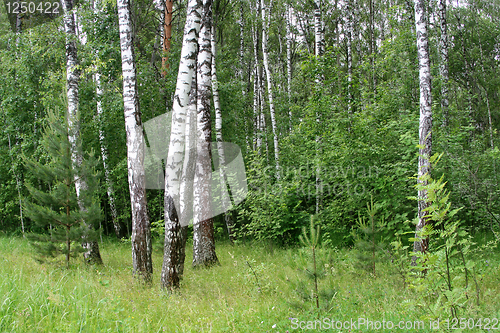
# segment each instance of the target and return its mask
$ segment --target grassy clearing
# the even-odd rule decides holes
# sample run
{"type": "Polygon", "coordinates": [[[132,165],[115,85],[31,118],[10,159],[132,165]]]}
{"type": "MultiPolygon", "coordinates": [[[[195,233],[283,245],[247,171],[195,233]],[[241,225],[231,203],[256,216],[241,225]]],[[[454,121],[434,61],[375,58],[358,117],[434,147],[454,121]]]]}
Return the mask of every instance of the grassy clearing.
{"type": "MultiPolygon", "coordinates": [[[[159,290],[159,276],[161,268],[161,251],[156,251],[154,257],[154,284],[150,287],[139,284],[132,279],[130,245],[112,241],[105,241],[102,247],[104,267],[93,267],[74,260],[71,269],[65,269],[62,263],[38,265],[32,258],[31,248],[24,239],[0,237],[0,332],[279,332],[294,331],[290,317],[309,322],[318,318],[347,321],[362,317],[375,321],[425,320],[426,329],[418,332],[428,331],[429,311],[412,301],[412,292],[403,288],[403,283],[390,262],[379,264],[377,277],[356,270],[352,250],[320,250],[319,257],[327,274],[320,282],[320,289],[329,290],[329,304],[323,301],[319,315],[312,301],[303,302],[295,290],[302,280],[306,290],[312,290],[312,285],[302,272],[308,264],[310,254],[304,249],[276,249],[271,253],[260,246],[218,244],[217,250],[221,265],[210,269],[194,270],[187,264],[181,290],[172,296],[159,290]]],[[[487,262],[478,262],[481,306],[465,307],[461,312],[467,318],[500,318],[500,254],[493,252],[487,262]]],[[[367,332],[366,326],[350,332],[367,332]]],[[[192,252],[188,247],[187,258],[191,258],[192,252]]],[[[346,332],[350,330],[326,330],[346,332]]],[[[466,331],[482,331],[475,329],[466,331]]]]}

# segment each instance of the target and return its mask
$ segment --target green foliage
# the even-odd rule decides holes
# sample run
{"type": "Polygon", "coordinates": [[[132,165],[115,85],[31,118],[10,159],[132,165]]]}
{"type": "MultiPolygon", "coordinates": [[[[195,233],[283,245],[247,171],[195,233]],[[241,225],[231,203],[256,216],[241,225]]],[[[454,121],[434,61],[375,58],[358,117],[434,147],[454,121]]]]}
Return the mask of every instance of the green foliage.
{"type": "MultiPolygon", "coordinates": [[[[427,173],[416,186],[420,190],[427,190],[427,198],[420,198],[430,205],[425,210],[428,223],[411,241],[425,238],[429,238],[429,249],[424,252],[411,253],[416,257],[416,265],[408,276],[410,288],[415,291],[415,304],[425,308],[429,317],[435,318],[442,317],[447,314],[455,318],[475,305],[479,307],[480,299],[480,289],[475,268],[481,255],[489,246],[477,247],[464,224],[455,217],[462,208],[451,209],[450,192],[446,188],[443,174],[437,181],[427,173]]],[[[432,165],[436,165],[442,155],[435,154],[431,159],[432,165]]]]}
{"type": "Polygon", "coordinates": [[[66,264],[69,265],[70,257],[84,251],[81,246],[82,238],[89,242],[97,237],[95,230],[99,223],[101,215],[100,207],[95,197],[98,177],[94,170],[96,162],[92,152],[78,165],[72,161],[71,145],[68,139],[68,132],[67,128],[55,112],[48,112],[48,125],[45,129],[41,143],[47,154],[47,160],[45,164],[33,159],[24,158],[25,164],[30,171],[43,182],[44,188],[38,188],[35,184],[26,183],[31,198],[25,199],[24,208],[27,216],[32,219],[39,229],[45,232],[41,234],[31,234],[30,238],[40,258],[55,257],[61,254],[66,255],[66,264]],[[86,183],[86,187],[81,189],[78,198],[75,187],[76,179],[82,180],[86,183]]]}
{"type": "Polygon", "coordinates": [[[302,223],[308,216],[307,212],[303,211],[303,206],[297,196],[298,184],[287,179],[276,183],[274,179],[274,170],[270,167],[264,167],[264,157],[255,154],[250,161],[251,164],[247,167],[248,184],[249,190],[245,201],[241,206],[239,212],[242,223],[238,233],[240,237],[250,237],[258,241],[271,240],[282,245],[288,244],[296,242],[302,223]]]}

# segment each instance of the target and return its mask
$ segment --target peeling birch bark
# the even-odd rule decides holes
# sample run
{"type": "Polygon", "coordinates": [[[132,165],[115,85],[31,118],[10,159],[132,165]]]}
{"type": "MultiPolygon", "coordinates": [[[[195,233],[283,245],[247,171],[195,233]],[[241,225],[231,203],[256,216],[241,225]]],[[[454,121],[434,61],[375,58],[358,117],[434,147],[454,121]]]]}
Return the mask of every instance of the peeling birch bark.
{"type": "Polygon", "coordinates": [[[145,173],[144,164],[145,140],[143,134],[143,129],[137,91],[137,85],[135,61],[133,46],[133,35],[129,0],[117,0],[118,11],[123,80],[123,95],[127,148],[128,179],[131,203],[132,223],[132,254],[134,275],[149,283],[153,272],[152,261],[152,251],[150,222],[147,210],[145,173]]]}

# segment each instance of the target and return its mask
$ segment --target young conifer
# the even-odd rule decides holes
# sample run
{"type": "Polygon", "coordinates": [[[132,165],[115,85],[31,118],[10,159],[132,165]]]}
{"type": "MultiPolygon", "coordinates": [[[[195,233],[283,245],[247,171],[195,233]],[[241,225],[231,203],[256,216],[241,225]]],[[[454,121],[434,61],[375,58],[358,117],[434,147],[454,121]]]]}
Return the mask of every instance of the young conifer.
{"type": "Polygon", "coordinates": [[[376,263],[379,259],[378,254],[383,248],[384,245],[380,242],[381,234],[386,225],[385,221],[382,217],[381,222],[375,223],[375,216],[377,212],[377,208],[373,201],[373,195],[370,203],[367,203],[367,214],[369,218],[368,223],[362,215],[358,217],[356,232],[353,232],[353,236],[355,240],[355,246],[357,250],[357,257],[358,261],[356,266],[370,272],[374,275],[376,275],[376,263]]]}
{"type": "Polygon", "coordinates": [[[71,256],[86,251],[81,247],[82,240],[89,241],[96,239],[97,233],[91,226],[97,226],[101,215],[100,207],[95,197],[98,184],[98,176],[94,170],[96,162],[91,151],[78,167],[73,165],[66,123],[53,112],[48,112],[48,125],[45,129],[41,144],[46,152],[46,163],[42,163],[35,160],[24,157],[25,164],[32,173],[44,183],[45,187],[38,188],[28,183],[26,185],[30,194],[30,198],[26,198],[24,208],[28,217],[33,220],[39,230],[43,230],[42,234],[31,234],[30,239],[38,254],[36,259],[41,262],[43,258],[65,255],[66,265],[69,266],[71,256]],[[79,178],[85,178],[87,185],[82,191],[77,199],[74,181],[79,178]],[[86,207],[81,211],[80,206],[86,207]]]}

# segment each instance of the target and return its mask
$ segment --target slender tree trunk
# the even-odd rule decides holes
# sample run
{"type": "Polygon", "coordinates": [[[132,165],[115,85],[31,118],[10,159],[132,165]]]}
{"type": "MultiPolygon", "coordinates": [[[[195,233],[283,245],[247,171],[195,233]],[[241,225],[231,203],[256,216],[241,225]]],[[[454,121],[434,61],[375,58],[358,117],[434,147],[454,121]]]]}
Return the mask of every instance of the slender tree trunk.
{"type": "Polygon", "coordinates": [[[289,5],[290,4],[286,4],[286,37],[287,59],[287,93],[289,112],[289,130],[291,133],[293,123],[292,123],[291,98],[291,94],[292,72],[292,46],[291,23],[291,9],[289,5]]]}
{"type": "MultiPolygon", "coordinates": [[[[20,212],[21,227],[22,231],[23,237],[25,237],[25,228],[23,214],[22,202],[21,187],[21,182],[20,178],[13,168],[12,168],[16,181],[16,186],[18,194],[18,200],[20,212]]],[[[12,166],[14,166],[14,157],[13,157],[11,141],[10,133],[7,133],[8,138],[9,152],[11,159],[12,166]]]]}
{"type": "Polygon", "coordinates": [[[268,93],[270,111],[274,142],[274,150],[276,169],[276,178],[279,179],[280,178],[279,153],[278,136],[274,101],[272,89],[273,88],[272,79],[271,73],[269,65],[268,41],[267,32],[268,34],[269,26],[270,15],[266,14],[266,9],[265,0],[261,0],[262,25],[262,41],[263,61],[266,74],[268,93]]]}
{"type": "Polygon", "coordinates": [[[194,207],[193,230],[193,267],[204,266],[209,266],[219,263],[215,250],[214,230],[213,223],[211,201],[212,158],[211,153],[211,117],[210,113],[211,109],[212,67],[212,46],[211,42],[212,22],[212,0],[203,0],[202,21],[199,38],[198,39],[199,48],[197,68],[197,151],[196,168],[194,182],[194,207]]]}
{"type": "Polygon", "coordinates": [[[373,99],[376,95],[377,84],[376,77],[375,62],[376,46],[374,22],[375,21],[374,16],[374,7],[373,0],[369,0],[369,8],[370,16],[369,21],[370,21],[369,25],[370,33],[369,50],[370,54],[370,60],[372,80],[372,85],[373,99]]]}
{"type": "MultiPolygon", "coordinates": [[[[213,98],[216,120],[215,126],[216,134],[217,148],[219,160],[219,165],[221,185],[221,192],[224,197],[221,198],[222,202],[230,202],[230,198],[227,195],[227,175],[225,170],[226,162],[222,133],[222,115],[220,107],[216,66],[216,55],[215,24],[212,25],[211,42],[212,62],[211,66],[212,76],[212,88],[213,98]]],[[[230,242],[234,243],[234,224],[232,212],[225,208],[224,218],[227,229],[230,242]]]]}
{"type": "MultiPolygon", "coordinates": [[[[100,149],[103,166],[107,192],[114,230],[117,237],[119,239],[125,236],[125,228],[119,223],[115,200],[115,194],[112,179],[111,181],[109,166],[107,162],[108,158],[108,154],[103,127],[104,122],[103,115],[104,114],[102,104],[103,92],[102,87],[101,76],[98,68],[94,66],[95,72],[94,77],[94,81],[96,85],[97,113],[96,118],[98,125],[98,130],[100,149]]],[[[99,14],[101,10],[101,5],[99,1],[93,1],[93,6],[94,14],[99,14]]],[[[99,55],[96,50],[95,58],[99,59],[99,55]]]]}
{"type": "Polygon", "coordinates": [[[108,159],[108,155],[103,128],[103,111],[102,102],[101,102],[103,94],[100,76],[100,72],[95,72],[94,78],[96,85],[97,109],[97,118],[99,129],[99,141],[100,145],[101,159],[103,164],[106,187],[109,202],[111,213],[112,221],[115,233],[118,239],[119,239],[125,236],[125,230],[119,222],[118,217],[115,201],[115,193],[113,183],[111,179],[109,166],[107,161],[108,159]]]}
{"type": "Polygon", "coordinates": [[[257,71],[257,68],[255,64],[252,76],[253,88],[253,114],[254,120],[253,118],[254,130],[254,151],[260,151],[261,143],[261,139],[259,130],[260,128],[259,105],[258,94],[257,71]]]}
{"type": "MultiPolygon", "coordinates": [[[[486,74],[484,64],[484,57],[482,43],[481,39],[481,35],[479,32],[477,36],[478,37],[478,41],[480,53],[480,62],[482,78],[483,86],[484,98],[487,106],[488,116],[488,122],[490,142],[490,146],[493,150],[494,146],[493,135],[492,120],[490,102],[487,89],[484,83],[486,83],[486,74]]],[[[474,6],[477,13],[477,21],[475,22],[480,22],[480,15],[479,8],[476,7],[476,3],[474,1],[474,6]]]]}
{"type": "MultiPolygon", "coordinates": [[[[240,32],[240,45],[239,62],[240,68],[238,73],[241,84],[241,88],[242,96],[245,97],[246,95],[246,91],[244,81],[244,75],[243,71],[244,65],[244,46],[245,48],[244,41],[244,14],[243,3],[240,3],[240,18],[239,22],[240,32]]],[[[215,41],[215,36],[211,36],[213,37],[215,41]]],[[[214,32],[213,35],[215,35],[216,34],[214,32]]],[[[214,59],[215,57],[215,52],[214,54],[214,59]]],[[[214,52],[213,49],[212,52],[214,52]]]]}
{"type": "Polygon", "coordinates": [[[252,24],[252,30],[253,46],[255,67],[254,72],[254,106],[255,126],[256,150],[260,152],[262,144],[262,138],[264,137],[264,133],[262,130],[262,119],[261,86],[260,63],[258,53],[258,35],[255,30],[254,26],[252,24]]]}
{"type": "MultiPolygon", "coordinates": [[[[21,226],[23,237],[25,237],[25,228],[23,214],[22,200],[21,191],[21,181],[17,173],[12,169],[16,179],[16,185],[18,194],[18,198],[20,213],[21,226]]],[[[16,57],[19,47],[20,37],[22,30],[22,15],[20,11],[16,15],[16,57]]],[[[12,147],[11,142],[10,133],[7,133],[8,135],[9,152],[11,157],[12,166],[14,166],[14,160],[12,152],[12,147]]],[[[36,112],[35,115],[35,122],[34,127],[35,125],[34,131],[36,136],[36,112]]],[[[16,146],[17,144],[17,137],[16,139],[16,146]]]]}
{"type": "Polygon", "coordinates": [[[185,135],[185,152],[182,171],[182,177],[180,187],[180,221],[181,227],[179,234],[179,259],[177,271],[180,279],[183,275],[185,259],[185,249],[187,237],[187,226],[193,217],[194,191],[194,178],[196,162],[196,145],[197,123],[197,79],[195,73],[193,74],[191,89],[189,93],[189,102],[186,116],[185,135]]]}
{"type": "Polygon", "coordinates": [[[164,14],[163,41],[162,71],[162,76],[166,76],[167,70],[169,69],[168,58],[168,54],[170,50],[171,44],[171,36],[172,22],[173,4],[173,0],[164,0],[166,5],[164,14]]]}
{"type": "MultiPolygon", "coordinates": [[[[73,167],[77,168],[81,165],[83,158],[81,147],[79,103],[79,82],[80,72],[78,68],[77,45],[76,46],[77,37],[76,20],[72,0],[63,0],[64,18],[64,25],[66,36],[66,70],[68,107],[67,111],[68,133],[68,137],[71,147],[73,167]]],[[[86,250],[83,255],[86,261],[90,263],[102,264],[98,243],[95,241],[90,241],[83,239],[83,246],[86,250]]],[[[78,199],[81,191],[87,188],[85,180],[79,177],[75,177],[75,186],[78,199]]],[[[79,199],[80,210],[84,211],[86,208],[79,199]]],[[[87,228],[93,228],[89,225],[86,225],[87,228]]]]}
{"type": "Polygon", "coordinates": [[[308,53],[311,53],[311,48],[310,43],[308,38],[309,32],[309,20],[308,22],[307,18],[303,18],[299,15],[296,17],[298,25],[300,27],[300,31],[304,40],[306,48],[308,53]]]}
{"type": "Polygon", "coordinates": [[[352,55],[353,28],[352,15],[353,10],[351,0],[347,0],[346,6],[347,26],[347,59],[348,81],[348,87],[347,85],[348,93],[348,101],[347,105],[348,109],[348,114],[352,114],[353,110],[352,104],[353,102],[352,87],[353,74],[352,55]]]}
{"type": "Polygon", "coordinates": [[[194,72],[196,65],[197,46],[201,20],[201,5],[199,0],[189,0],[187,8],[187,15],[181,52],[181,56],[174,100],[170,141],[167,159],[165,177],[165,237],[163,263],[161,277],[161,284],[162,288],[171,290],[179,287],[179,263],[181,250],[181,225],[174,202],[179,202],[181,178],[185,148],[185,138],[186,116],[189,103],[189,93],[191,89],[194,72]]]}
{"type": "Polygon", "coordinates": [[[447,128],[449,121],[449,117],[448,110],[449,106],[448,91],[449,74],[448,73],[448,35],[447,26],[446,11],[447,13],[446,4],[446,0],[439,0],[439,7],[440,27],[441,31],[440,42],[440,58],[441,62],[440,65],[441,87],[441,107],[443,114],[443,121],[442,126],[447,128]]]}
{"type": "Polygon", "coordinates": [[[130,6],[129,0],[117,0],[122,65],[123,81],[123,95],[125,124],[127,140],[127,154],[128,176],[132,217],[132,254],[134,274],[147,282],[151,282],[151,276],[153,271],[152,262],[152,251],[150,222],[147,210],[147,206],[144,161],[145,142],[138,97],[135,61],[133,46],[133,37],[130,6]]]}
{"type": "MultiPolygon", "coordinates": [[[[418,182],[423,186],[427,185],[427,180],[422,179],[423,176],[430,173],[431,168],[429,159],[432,153],[432,139],[431,132],[432,128],[431,91],[431,80],[429,51],[427,28],[427,20],[426,5],[424,0],[415,0],[415,16],[419,70],[420,94],[420,110],[419,133],[419,143],[421,147],[419,150],[418,167],[418,182]]],[[[425,253],[428,248],[428,239],[420,237],[418,234],[429,221],[425,216],[427,214],[425,210],[429,205],[426,201],[428,197],[427,190],[418,190],[418,214],[419,220],[416,229],[416,237],[417,239],[414,243],[414,252],[418,252],[425,253]]],[[[412,260],[412,265],[417,265],[415,256],[412,260]]]]}
{"type": "MultiPolygon", "coordinates": [[[[314,13],[315,29],[315,56],[319,59],[323,55],[324,51],[323,29],[322,18],[322,13],[321,0],[315,0],[315,9],[314,13]]],[[[320,148],[322,139],[320,135],[316,135],[315,142],[316,140],[316,159],[315,192],[316,202],[315,213],[318,214],[320,209],[321,201],[321,180],[320,176],[321,172],[320,164],[319,162],[321,153],[320,148]]],[[[317,75],[316,79],[316,83],[318,87],[322,85],[323,81],[323,75],[317,75]]],[[[321,120],[320,118],[320,114],[316,112],[316,119],[317,127],[319,128],[321,120]]]]}
{"type": "Polygon", "coordinates": [[[470,133],[470,140],[473,137],[475,124],[474,113],[472,105],[472,98],[471,83],[470,85],[471,79],[471,75],[469,70],[469,66],[470,62],[468,58],[467,51],[467,44],[466,40],[464,36],[464,27],[462,27],[461,19],[459,14],[455,14],[457,19],[458,27],[458,35],[460,36],[463,56],[464,62],[465,80],[467,97],[467,107],[469,119],[469,127],[471,128],[470,133]]]}
{"type": "Polygon", "coordinates": [[[314,18],[315,40],[315,56],[319,56],[323,55],[324,51],[323,29],[322,24],[322,7],[321,0],[315,0],[314,3],[314,18]]]}

